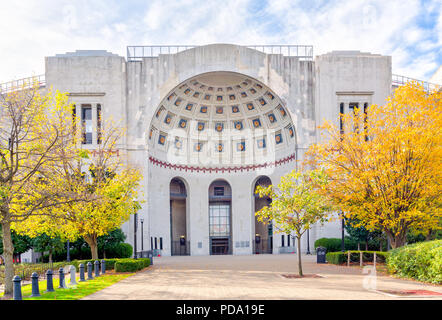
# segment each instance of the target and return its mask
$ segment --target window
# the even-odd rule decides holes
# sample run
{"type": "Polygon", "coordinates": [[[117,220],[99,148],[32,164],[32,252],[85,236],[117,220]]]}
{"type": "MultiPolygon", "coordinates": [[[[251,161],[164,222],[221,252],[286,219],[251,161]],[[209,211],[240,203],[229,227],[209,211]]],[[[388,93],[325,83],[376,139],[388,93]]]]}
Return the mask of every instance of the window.
{"type": "Polygon", "coordinates": [[[155,249],[158,249],[157,244],[157,237],[155,237],[155,249]]]}
{"type": "Polygon", "coordinates": [[[224,187],[214,187],[214,196],[224,196],[224,187]]]}
{"type": "Polygon", "coordinates": [[[209,209],[209,233],[211,237],[215,236],[222,236],[226,237],[230,236],[230,204],[218,203],[220,204],[210,204],[209,209]]]}
{"type": "Polygon", "coordinates": [[[151,249],[152,251],[154,247],[153,246],[153,237],[150,237],[151,249]]]}
{"type": "Polygon", "coordinates": [[[364,116],[364,129],[365,137],[365,141],[368,141],[367,126],[367,113],[368,103],[364,103],[364,110],[363,108],[364,116]]]}
{"type": "Polygon", "coordinates": [[[73,133],[75,137],[77,129],[76,126],[77,128],[76,117],[76,105],[73,105],[72,108],[72,115],[73,129],[73,133]]]}
{"type": "Polygon", "coordinates": [[[160,250],[163,250],[163,240],[161,236],[160,239],[160,250]]]}
{"type": "Polygon", "coordinates": [[[343,119],[344,111],[344,103],[340,103],[340,117],[339,115],[340,123],[340,134],[343,135],[344,133],[343,119]]]}
{"type": "Polygon", "coordinates": [[[101,126],[101,116],[102,118],[101,111],[101,104],[97,104],[97,144],[101,144],[102,137],[101,126]]]}
{"type": "Polygon", "coordinates": [[[81,110],[82,130],[82,143],[85,144],[92,144],[92,110],[91,105],[82,105],[81,110]]]}
{"type": "Polygon", "coordinates": [[[285,235],[281,235],[281,246],[284,247],[285,245],[285,235]]]}
{"type": "Polygon", "coordinates": [[[358,120],[356,117],[356,111],[359,107],[359,104],[357,103],[350,103],[348,108],[353,110],[353,128],[356,133],[360,132],[359,131],[358,120]]]}
{"type": "Polygon", "coordinates": [[[290,247],[290,243],[291,237],[290,235],[287,235],[287,246],[290,247]]]}

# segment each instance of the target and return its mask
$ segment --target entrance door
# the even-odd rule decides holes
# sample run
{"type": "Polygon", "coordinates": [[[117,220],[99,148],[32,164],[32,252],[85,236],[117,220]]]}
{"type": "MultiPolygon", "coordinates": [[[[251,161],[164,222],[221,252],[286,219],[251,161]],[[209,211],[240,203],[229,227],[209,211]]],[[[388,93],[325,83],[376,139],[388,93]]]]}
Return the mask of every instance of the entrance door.
{"type": "Polygon", "coordinates": [[[210,252],[212,255],[231,254],[230,219],[230,203],[226,202],[221,202],[219,203],[211,203],[209,206],[209,220],[210,242],[210,252]]]}

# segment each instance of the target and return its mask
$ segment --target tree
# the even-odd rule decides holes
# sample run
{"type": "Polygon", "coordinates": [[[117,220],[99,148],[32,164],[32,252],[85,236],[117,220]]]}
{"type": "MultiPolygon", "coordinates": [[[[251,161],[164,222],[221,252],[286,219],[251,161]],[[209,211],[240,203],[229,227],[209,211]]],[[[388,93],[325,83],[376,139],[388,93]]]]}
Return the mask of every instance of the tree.
{"type": "Polygon", "coordinates": [[[95,150],[81,149],[81,143],[76,151],[77,157],[73,158],[63,157],[62,163],[59,167],[59,176],[64,178],[58,181],[58,188],[72,195],[73,199],[84,197],[85,201],[70,201],[61,206],[51,209],[50,217],[43,217],[35,216],[16,227],[20,232],[30,235],[45,233],[53,237],[57,236],[73,241],[82,236],[91,249],[92,259],[98,259],[98,238],[121,226],[134,213],[141,207],[136,199],[138,194],[138,184],[141,176],[138,170],[127,163],[116,147],[123,134],[123,130],[113,125],[110,120],[104,124],[103,120],[100,133],[101,141],[95,150]]]}
{"type": "Polygon", "coordinates": [[[98,237],[97,241],[98,245],[98,250],[102,252],[103,252],[103,257],[105,260],[106,256],[106,251],[108,250],[112,250],[117,245],[125,241],[126,237],[126,236],[120,228],[116,228],[118,229],[113,230],[106,234],[99,237],[98,237]]]}
{"type": "Polygon", "coordinates": [[[360,250],[360,242],[365,242],[365,250],[369,250],[368,245],[369,241],[372,240],[378,239],[381,241],[382,234],[378,231],[370,231],[365,228],[365,227],[360,225],[359,221],[358,221],[354,219],[345,219],[345,229],[349,235],[351,239],[353,239],[357,241],[358,245],[358,250],[360,250]]]}
{"type": "Polygon", "coordinates": [[[442,173],[441,166],[442,144],[442,92],[427,93],[420,85],[411,83],[398,88],[383,106],[372,105],[364,110],[355,108],[353,113],[341,115],[342,128],[338,128],[332,124],[327,122],[321,127],[326,135],[324,142],[312,146],[308,153],[311,164],[323,167],[330,181],[324,189],[324,195],[330,198],[344,213],[347,218],[359,221],[357,226],[363,226],[369,231],[380,230],[386,234],[393,248],[401,246],[405,243],[407,233],[410,229],[427,234],[428,230],[440,228],[441,208],[441,183],[442,173]]]}
{"type": "Polygon", "coordinates": [[[65,242],[59,237],[52,237],[44,233],[32,239],[32,245],[35,251],[43,253],[47,251],[49,254],[49,263],[52,263],[53,261],[52,257],[54,253],[62,251],[65,247],[65,242]]]}
{"type": "Polygon", "coordinates": [[[291,234],[294,230],[297,239],[298,257],[298,267],[299,275],[303,277],[301,255],[301,236],[316,223],[323,223],[329,220],[329,213],[331,208],[324,198],[316,191],[326,183],[327,179],[323,172],[317,170],[302,172],[294,171],[282,177],[280,182],[276,187],[272,185],[267,187],[257,186],[256,192],[261,197],[265,196],[270,197],[272,201],[270,205],[264,207],[256,213],[259,221],[267,223],[273,220],[277,229],[287,234],[291,234]]]}
{"type": "Polygon", "coordinates": [[[63,202],[52,175],[51,168],[61,160],[59,150],[67,145],[71,137],[72,123],[71,109],[67,101],[67,96],[59,92],[54,93],[50,90],[45,94],[40,94],[36,85],[30,88],[23,87],[9,93],[0,93],[0,223],[2,227],[5,268],[5,296],[12,296],[13,260],[14,247],[10,228],[15,224],[20,224],[32,216],[42,214],[42,209],[54,207],[63,202]]]}

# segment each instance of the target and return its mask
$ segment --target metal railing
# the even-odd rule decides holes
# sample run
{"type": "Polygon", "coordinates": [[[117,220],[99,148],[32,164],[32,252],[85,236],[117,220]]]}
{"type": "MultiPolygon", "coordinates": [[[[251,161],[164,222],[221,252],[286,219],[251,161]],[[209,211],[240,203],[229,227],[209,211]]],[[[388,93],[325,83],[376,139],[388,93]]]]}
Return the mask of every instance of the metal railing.
{"type": "Polygon", "coordinates": [[[46,81],[45,76],[43,73],[42,75],[38,75],[34,76],[11,81],[3,83],[0,84],[0,94],[8,93],[11,92],[23,89],[27,89],[32,87],[36,84],[38,88],[44,87],[46,85],[46,81]]]}
{"type": "Polygon", "coordinates": [[[392,74],[392,86],[395,87],[401,86],[407,83],[407,82],[411,82],[414,81],[422,85],[426,91],[439,90],[442,88],[442,86],[440,85],[421,80],[416,79],[400,75],[394,74],[392,74]]]}
{"type": "MultiPolygon", "coordinates": [[[[195,45],[157,45],[145,46],[139,45],[141,46],[127,46],[127,61],[140,61],[144,58],[158,57],[161,54],[175,54],[193,48],[200,47],[195,45]]],[[[266,53],[267,54],[281,54],[285,56],[296,57],[302,60],[307,60],[311,61],[313,58],[313,45],[243,45],[245,47],[266,53]]]]}

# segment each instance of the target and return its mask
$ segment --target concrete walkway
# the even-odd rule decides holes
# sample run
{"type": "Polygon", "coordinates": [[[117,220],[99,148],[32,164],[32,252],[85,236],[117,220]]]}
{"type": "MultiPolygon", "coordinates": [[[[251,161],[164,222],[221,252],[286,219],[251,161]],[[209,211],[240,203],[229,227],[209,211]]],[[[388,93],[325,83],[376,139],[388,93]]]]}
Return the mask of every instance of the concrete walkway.
{"type": "MultiPolygon", "coordinates": [[[[319,274],[322,278],[287,279],[281,275],[286,274],[297,274],[297,257],[292,254],[279,255],[221,256],[187,257],[164,257],[154,258],[154,265],[148,269],[89,296],[83,299],[138,299],[188,299],[192,300],[207,299],[318,299],[407,299],[411,297],[402,297],[382,293],[381,290],[428,290],[442,293],[442,286],[428,285],[413,281],[401,280],[386,276],[370,277],[358,267],[344,267],[332,265],[316,264],[316,256],[303,256],[303,266],[304,274],[319,274]]],[[[426,295],[425,299],[442,299],[442,296],[434,297],[426,295]]],[[[423,299],[418,297],[414,299],[423,299]]]]}

